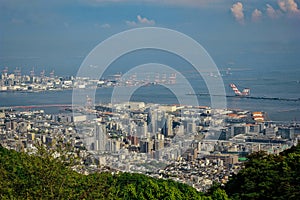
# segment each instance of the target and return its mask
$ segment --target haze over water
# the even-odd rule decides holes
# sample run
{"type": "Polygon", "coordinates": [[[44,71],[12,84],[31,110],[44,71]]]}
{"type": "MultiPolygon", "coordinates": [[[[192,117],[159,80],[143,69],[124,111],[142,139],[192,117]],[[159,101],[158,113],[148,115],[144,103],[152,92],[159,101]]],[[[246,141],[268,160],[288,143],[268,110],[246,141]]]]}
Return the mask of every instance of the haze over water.
{"type": "MultiPolygon", "coordinates": [[[[290,1],[284,0],[285,4],[280,4],[276,1],[218,1],[196,0],[160,1],[138,1],[132,0],[118,1],[102,0],[62,1],[54,0],[39,4],[33,1],[23,2],[16,0],[3,0],[0,6],[0,26],[1,30],[0,45],[0,70],[7,66],[11,72],[17,67],[21,67],[23,74],[28,74],[33,67],[37,75],[44,69],[48,75],[53,69],[58,76],[75,76],[83,60],[96,45],[113,35],[125,30],[149,26],[169,28],[186,34],[202,45],[210,55],[218,67],[222,75],[227,95],[235,95],[229,86],[230,83],[235,83],[241,90],[246,87],[251,89],[251,96],[260,97],[290,98],[295,99],[300,98],[300,61],[299,57],[300,47],[300,18],[299,1],[295,0],[290,1]]],[[[124,73],[133,67],[147,63],[161,63],[169,66],[179,71],[190,81],[196,92],[207,93],[207,89],[201,77],[196,76],[189,63],[181,58],[165,52],[146,50],[139,52],[133,52],[121,57],[110,66],[105,75],[109,75],[120,72],[124,73]]],[[[272,120],[283,120],[287,121],[300,120],[300,102],[284,101],[228,98],[228,107],[257,111],[267,111],[272,120]]],[[[0,93],[0,106],[50,104],[71,104],[71,91],[49,92],[35,93],[12,93],[6,92],[0,93]]],[[[154,86],[139,88],[131,100],[169,104],[177,103],[176,97],[165,88],[154,86]]],[[[110,101],[111,88],[97,90],[96,103],[110,101]]],[[[210,99],[206,96],[198,97],[200,105],[210,105],[210,99]]],[[[57,112],[53,108],[50,112],[57,112]]],[[[181,98],[190,98],[188,95],[181,98]]]]}

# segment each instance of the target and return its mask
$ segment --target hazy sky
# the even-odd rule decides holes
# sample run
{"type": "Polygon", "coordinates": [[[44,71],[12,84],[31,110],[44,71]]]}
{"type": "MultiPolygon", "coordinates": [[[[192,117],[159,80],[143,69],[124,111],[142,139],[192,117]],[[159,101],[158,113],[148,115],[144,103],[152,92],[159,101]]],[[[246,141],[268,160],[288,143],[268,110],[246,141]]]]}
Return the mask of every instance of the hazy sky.
{"type": "Polygon", "coordinates": [[[251,65],[254,56],[264,54],[270,55],[275,52],[274,57],[281,53],[291,52],[294,56],[282,57],[292,64],[296,62],[295,55],[300,51],[300,2],[296,0],[253,0],[249,1],[213,0],[73,0],[0,0],[0,68],[7,66],[13,68],[22,65],[25,70],[34,66],[38,68],[44,66],[48,68],[52,68],[61,73],[74,73],[84,58],[97,44],[115,33],[136,27],[151,26],[170,28],[187,34],[202,44],[215,60],[217,64],[223,66],[235,63],[242,65],[251,65]],[[246,54],[252,59],[247,58],[246,54]]]}

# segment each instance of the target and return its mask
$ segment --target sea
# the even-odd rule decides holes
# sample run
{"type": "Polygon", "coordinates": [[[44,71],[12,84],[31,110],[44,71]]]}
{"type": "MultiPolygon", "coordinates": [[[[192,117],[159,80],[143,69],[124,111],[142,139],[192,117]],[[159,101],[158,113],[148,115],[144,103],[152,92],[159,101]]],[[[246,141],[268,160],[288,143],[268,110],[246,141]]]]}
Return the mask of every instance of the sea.
{"type": "MultiPolygon", "coordinates": [[[[229,86],[230,82],[235,82],[238,86],[241,82],[246,86],[251,86],[251,96],[259,97],[282,98],[289,98],[294,99],[300,97],[299,93],[295,91],[300,91],[300,85],[296,80],[292,80],[279,83],[278,79],[272,78],[264,79],[266,78],[248,79],[242,80],[234,78],[232,74],[223,78],[226,87],[227,99],[227,108],[233,109],[253,111],[262,111],[267,113],[269,120],[275,121],[292,122],[300,122],[300,101],[273,100],[271,99],[258,99],[238,98],[234,97],[234,93],[229,86]],[[295,93],[291,93],[294,89],[295,93]],[[287,89],[290,92],[286,92],[287,89]]],[[[64,90],[60,91],[25,92],[0,92],[0,107],[15,106],[46,105],[45,107],[29,108],[32,110],[44,109],[47,113],[55,114],[63,111],[63,107],[47,107],[47,105],[61,104],[72,104],[72,90],[64,90]]],[[[140,101],[148,103],[171,104],[179,104],[178,98],[192,98],[188,91],[182,96],[175,95],[166,87],[158,85],[149,85],[138,88],[131,97],[130,101],[140,101]]],[[[98,88],[95,95],[95,104],[109,103],[113,100],[111,98],[114,87],[109,88],[98,88]]],[[[211,102],[210,97],[206,95],[199,95],[198,98],[199,105],[210,106],[211,102]]],[[[206,92],[205,84],[203,82],[202,88],[195,91],[202,91],[206,92]]]]}
{"type": "MultiPolygon", "coordinates": [[[[263,46],[252,46],[252,49],[241,53],[237,55],[221,54],[216,53],[212,55],[220,71],[221,77],[226,91],[226,95],[230,96],[234,96],[234,91],[228,86],[232,83],[236,84],[239,89],[250,88],[252,97],[266,97],[267,99],[259,99],[239,98],[227,97],[227,108],[254,111],[262,111],[267,113],[269,120],[275,121],[296,122],[300,122],[300,101],[289,101],[277,99],[268,99],[269,98],[300,99],[300,62],[299,58],[300,44],[290,45],[291,44],[272,46],[268,44],[263,46]],[[230,56],[234,61],[230,62],[230,56]]],[[[194,91],[183,91],[180,96],[171,92],[168,87],[157,85],[150,85],[141,87],[135,91],[131,97],[131,101],[142,101],[148,103],[171,104],[178,104],[178,98],[192,98],[191,93],[208,93],[206,85],[202,78],[195,75],[195,71],[187,70],[183,67],[182,74],[186,77],[193,87],[194,91]]],[[[72,90],[65,90],[63,91],[23,92],[0,92],[0,107],[15,106],[46,105],[53,104],[72,104],[72,90]]],[[[181,61],[176,58],[168,58],[168,56],[161,52],[157,55],[151,51],[148,57],[149,52],[142,54],[127,55],[127,61],[121,58],[110,66],[116,70],[107,71],[107,74],[113,74],[119,72],[121,67],[125,68],[151,62],[162,63],[166,58],[172,62],[166,64],[178,70],[182,66],[186,65],[185,61],[181,61]]],[[[111,102],[112,92],[115,88],[98,88],[95,97],[95,104],[111,102]]],[[[210,106],[211,102],[210,96],[204,95],[197,96],[199,105],[210,106]]],[[[69,68],[61,69],[64,74],[75,74],[83,59],[76,61],[71,71],[69,68]]],[[[61,112],[61,108],[49,108],[44,108],[45,112],[54,113],[61,112]]],[[[33,63],[27,64],[29,72],[33,63]]],[[[51,71],[51,66],[46,71],[51,71]]],[[[19,62],[24,64],[25,60],[19,62]]],[[[178,86],[180,89],[181,85],[179,82],[178,86]]],[[[183,86],[181,90],[186,90],[183,86]]],[[[56,71],[60,70],[58,67],[56,71]]],[[[223,52],[227,51],[219,50],[223,52]]]]}

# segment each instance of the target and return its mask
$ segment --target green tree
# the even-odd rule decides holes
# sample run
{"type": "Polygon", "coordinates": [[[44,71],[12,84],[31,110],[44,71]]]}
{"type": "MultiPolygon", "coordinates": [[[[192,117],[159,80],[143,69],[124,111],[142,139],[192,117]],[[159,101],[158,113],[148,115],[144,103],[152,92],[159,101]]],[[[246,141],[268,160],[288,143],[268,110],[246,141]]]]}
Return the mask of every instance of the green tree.
{"type": "Polygon", "coordinates": [[[29,155],[24,153],[20,153],[0,147],[0,199],[105,199],[109,199],[113,200],[118,199],[193,199],[204,199],[209,198],[198,192],[192,187],[170,180],[155,179],[141,174],[135,174],[125,173],[113,174],[108,172],[102,173],[95,173],[88,175],[83,175],[76,172],[69,167],[76,163],[76,156],[72,157],[68,152],[64,150],[66,146],[57,147],[57,149],[49,149],[44,146],[38,146],[38,150],[36,154],[29,155]]]}
{"type": "Polygon", "coordinates": [[[299,199],[300,193],[300,183],[299,185],[300,177],[300,145],[295,146],[283,152],[279,155],[268,155],[264,152],[259,152],[252,154],[248,157],[250,159],[245,164],[245,168],[236,175],[226,184],[226,191],[232,199],[299,199]]]}

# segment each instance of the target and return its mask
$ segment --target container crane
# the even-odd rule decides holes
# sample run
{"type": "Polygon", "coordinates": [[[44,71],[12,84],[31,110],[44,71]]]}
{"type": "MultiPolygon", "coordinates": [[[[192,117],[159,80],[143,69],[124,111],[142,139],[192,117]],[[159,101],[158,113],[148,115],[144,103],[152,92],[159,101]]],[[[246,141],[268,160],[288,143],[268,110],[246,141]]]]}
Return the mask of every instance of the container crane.
{"type": "Polygon", "coordinates": [[[250,96],[250,88],[244,88],[242,92],[240,91],[239,90],[235,84],[231,83],[230,86],[234,92],[236,96],[250,96]]]}

